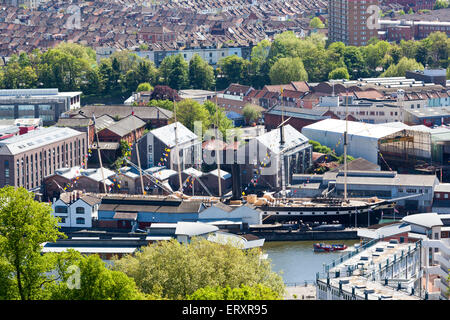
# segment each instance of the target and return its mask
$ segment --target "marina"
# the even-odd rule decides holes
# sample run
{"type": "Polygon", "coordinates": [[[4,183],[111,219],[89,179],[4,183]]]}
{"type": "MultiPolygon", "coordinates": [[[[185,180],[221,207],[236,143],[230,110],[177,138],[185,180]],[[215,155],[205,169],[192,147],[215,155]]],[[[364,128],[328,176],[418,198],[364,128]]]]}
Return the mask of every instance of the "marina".
{"type": "MultiPolygon", "coordinates": [[[[285,284],[289,286],[304,285],[305,281],[310,284],[315,281],[316,273],[323,269],[323,264],[328,264],[342,255],[348,253],[345,251],[327,252],[315,253],[313,247],[314,241],[277,241],[273,242],[265,242],[263,249],[272,263],[274,272],[282,272],[282,276],[285,284]]],[[[359,240],[331,240],[326,243],[342,243],[346,245],[350,248],[359,242],[359,240]]]]}

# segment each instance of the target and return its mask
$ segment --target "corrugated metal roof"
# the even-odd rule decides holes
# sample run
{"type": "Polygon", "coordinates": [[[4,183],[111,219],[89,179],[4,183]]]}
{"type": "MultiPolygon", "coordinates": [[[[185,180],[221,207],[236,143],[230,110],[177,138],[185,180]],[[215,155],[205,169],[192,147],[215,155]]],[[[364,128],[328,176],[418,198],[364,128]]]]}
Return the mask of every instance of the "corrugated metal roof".
{"type": "Polygon", "coordinates": [[[85,135],[85,133],[69,128],[53,127],[49,127],[47,128],[40,128],[19,136],[15,136],[7,139],[2,140],[0,143],[0,154],[10,154],[12,155],[17,154],[38,148],[42,147],[46,145],[78,136],[85,135]]]}
{"type": "MultiPolygon", "coordinates": [[[[380,124],[375,125],[362,122],[348,121],[348,134],[350,135],[366,137],[377,138],[381,138],[400,131],[404,129],[394,127],[384,126],[380,124]]],[[[346,127],[346,120],[330,119],[327,119],[320,121],[304,127],[301,131],[307,134],[308,130],[316,130],[326,132],[332,132],[337,133],[344,134],[346,127]]]]}
{"type": "Polygon", "coordinates": [[[191,131],[187,128],[180,122],[176,122],[153,130],[148,133],[153,135],[163,142],[166,146],[171,147],[175,147],[175,125],[177,125],[177,133],[178,143],[181,144],[189,141],[198,139],[198,136],[191,131]]]}

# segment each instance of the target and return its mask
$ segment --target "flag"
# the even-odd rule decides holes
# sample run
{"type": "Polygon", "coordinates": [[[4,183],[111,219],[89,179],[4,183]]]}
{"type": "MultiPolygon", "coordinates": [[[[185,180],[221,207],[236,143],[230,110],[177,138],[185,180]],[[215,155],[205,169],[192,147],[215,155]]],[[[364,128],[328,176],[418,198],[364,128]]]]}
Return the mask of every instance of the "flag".
{"type": "Polygon", "coordinates": [[[383,219],[383,216],[384,214],[382,210],[381,215],[381,219],[383,219]]]}
{"type": "Polygon", "coordinates": [[[399,213],[399,212],[394,206],[394,211],[395,213],[399,213]]]}

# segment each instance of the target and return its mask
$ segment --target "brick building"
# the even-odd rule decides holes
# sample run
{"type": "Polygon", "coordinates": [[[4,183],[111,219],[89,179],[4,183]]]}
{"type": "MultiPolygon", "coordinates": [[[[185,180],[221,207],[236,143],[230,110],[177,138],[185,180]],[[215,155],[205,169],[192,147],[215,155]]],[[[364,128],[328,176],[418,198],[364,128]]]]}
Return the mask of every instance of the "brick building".
{"type": "Polygon", "coordinates": [[[87,152],[87,138],[86,133],[67,128],[52,127],[38,129],[23,135],[13,137],[0,141],[0,169],[2,173],[0,176],[0,187],[7,185],[18,187],[24,187],[29,190],[38,190],[41,186],[44,177],[54,173],[57,168],[78,166],[82,163],[87,152]]]}
{"type": "MultiPolygon", "coordinates": [[[[370,19],[377,19],[377,17],[373,17],[375,12],[371,9],[371,6],[379,6],[379,0],[329,0],[329,32],[328,36],[331,42],[341,41],[347,45],[358,46],[365,46],[371,38],[378,37],[378,32],[376,28],[370,28],[370,19]]],[[[373,21],[371,25],[375,25],[376,21],[373,21]]]]}
{"type": "Polygon", "coordinates": [[[121,140],[125,140],[129,143],[132,143],[136,140],[142,137],[145,127],[146,123],[134,115],[130,115],[130,116],[119,121],[114,123],[98,132],[98,137],[100,142],[111,142],[120,143],[121,140]]]}
{"type": "Polygon", "coordinates": [[[44,178],[44,199],[51,200],[55,198],[59,198],[60,194],[67,192],[71,192],[76,190],[85,192],[96,193],[103,193],[105,192],[103,180],[104,175],[106,187],[109,189],[113,183],[111,178],[116,174],[107,168],[103,168],[103,175],[100,168],[84,169],[79,166],[75,166],[70,168],[58,168],[53,174],[49,175],[44,178]]]}
{"type": "Polygon", "coordinates": [[[271,130],[277,128],[282,122],[282,114],[284,114],[284,120],[290,119],[285,123],[290,125],[294,128],[299,131],[301,131],[303,127],[308,125],[328,118],[339,119],[337,115],[331,111],[327,110],[321,110],[309,109],[290,107],[285,107],[277,106],[270,109],[265,113],[264,118],[264,122],[266,130],[271,130]]]}

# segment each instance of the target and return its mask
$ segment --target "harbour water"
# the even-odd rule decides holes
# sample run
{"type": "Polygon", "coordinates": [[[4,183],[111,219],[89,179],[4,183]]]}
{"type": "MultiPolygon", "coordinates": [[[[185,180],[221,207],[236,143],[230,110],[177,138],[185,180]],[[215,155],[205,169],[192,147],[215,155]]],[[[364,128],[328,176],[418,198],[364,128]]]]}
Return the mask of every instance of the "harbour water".
{"type": "MultiPolygon", "coordinates": [[[[346,252],[341,251],[326,253],[328,252],[315,253],[313,250],[314,241],[297,241],[293,242],[279,241],[274,242],[265,242],[263,249],[272,263],[272,269],[276,272],[282,271],[282,275],[283,279],[286,284],[301,283],[315,281],[316,273],[323,271],[323,263],[327,264],[338,258],[346,252]]],[[[359,240],[329,240],[325,243],[332,244],[339,244],[343,243],[350,247],[359,242],[359,240]]]]}

